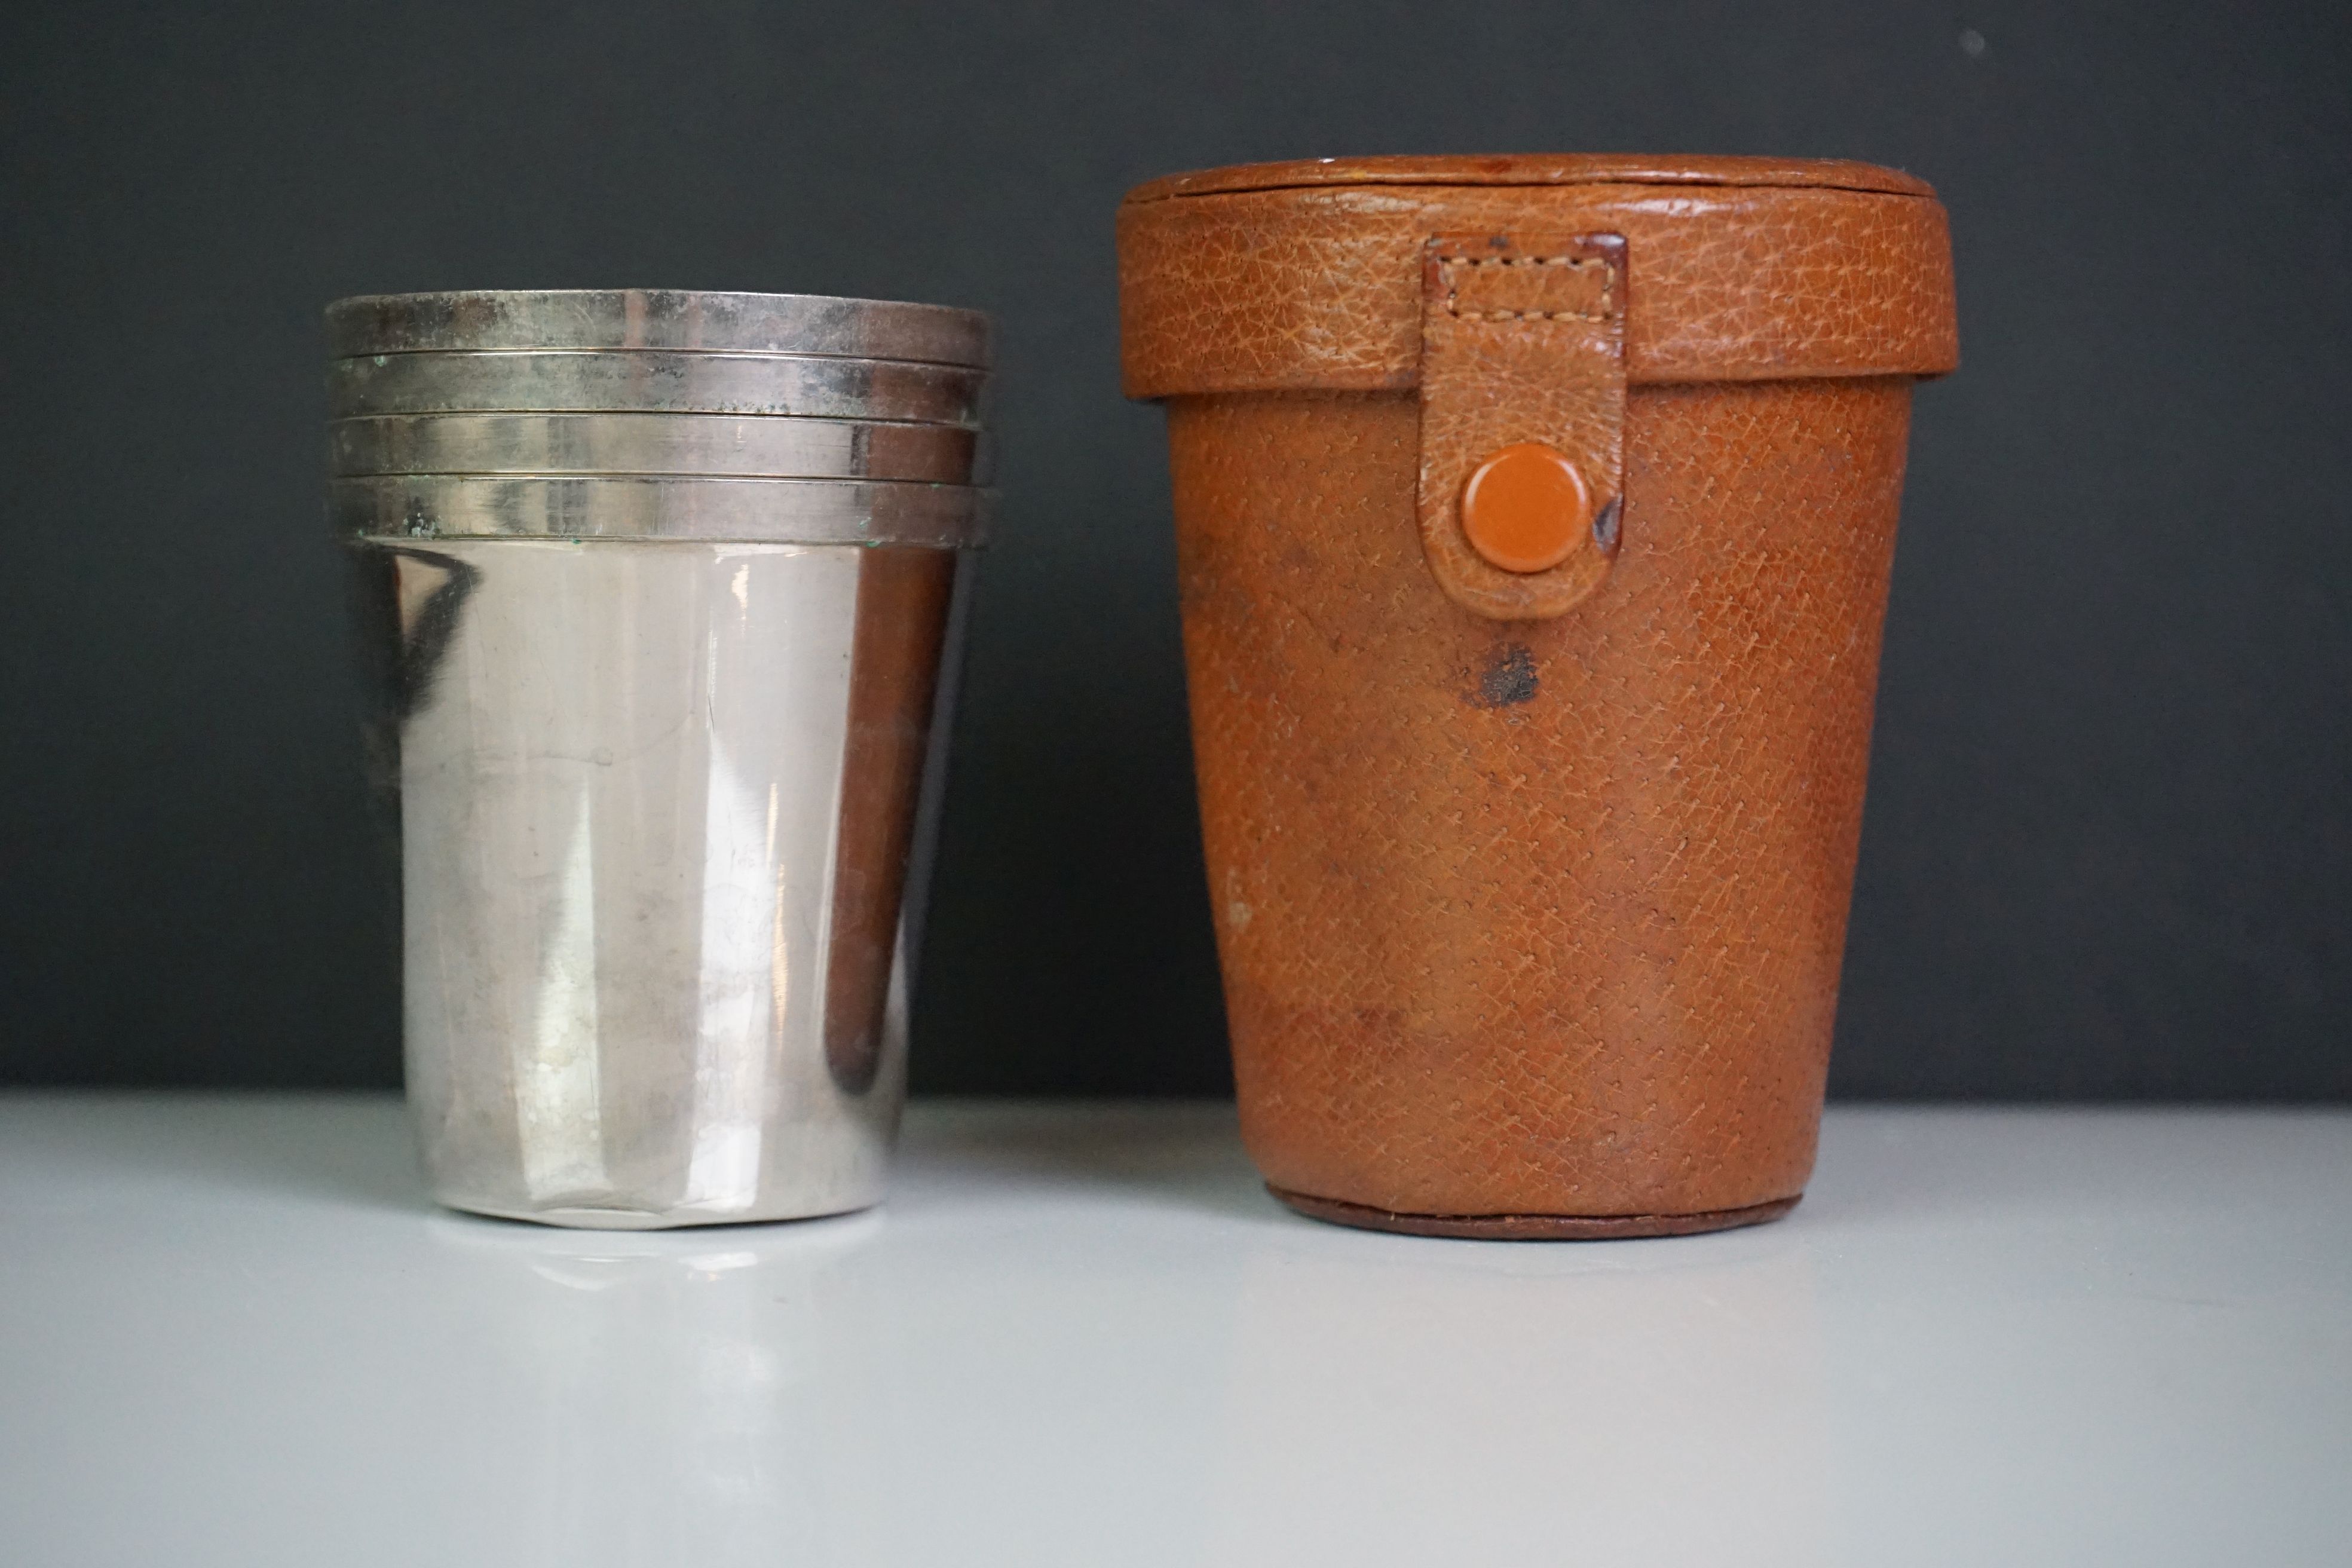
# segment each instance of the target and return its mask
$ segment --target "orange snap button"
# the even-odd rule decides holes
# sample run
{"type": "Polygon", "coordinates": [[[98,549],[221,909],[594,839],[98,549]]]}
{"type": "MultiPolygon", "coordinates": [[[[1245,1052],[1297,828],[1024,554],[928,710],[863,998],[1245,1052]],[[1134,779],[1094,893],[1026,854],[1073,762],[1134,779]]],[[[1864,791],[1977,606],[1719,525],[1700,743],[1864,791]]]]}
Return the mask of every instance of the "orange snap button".
{"type": "Polygon", "coordinates": [[[1471,545],[1486,562],[1507,572],[1528,574],[1549,570],[1575,552],[1588,536],[1593,518],[1593,498],[1584,477],[1570,458],[1544,443],[1526,442],[1504,447],[1485,458],[1465,481],[1460,502],[1461,524],[1471,545]]]}

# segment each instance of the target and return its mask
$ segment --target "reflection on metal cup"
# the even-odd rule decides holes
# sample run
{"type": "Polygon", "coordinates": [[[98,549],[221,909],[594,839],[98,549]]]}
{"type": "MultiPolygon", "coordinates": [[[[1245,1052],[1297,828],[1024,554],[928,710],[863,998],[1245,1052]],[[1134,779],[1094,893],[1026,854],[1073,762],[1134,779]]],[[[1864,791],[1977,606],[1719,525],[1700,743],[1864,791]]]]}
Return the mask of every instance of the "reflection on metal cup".
{"type": "MultiPolygon", "coordinates": [[[[387,784],[395,784],[403,850],[404,1038],[409,1092],[435,1195],[452,1207],[562,1225],[628,1228],[794,1217],[854,1210],[879,1200],[905,1087],[907,1002],[929,821],[934,818],[967,550],[981,542],[981,494],[964,485],[740,478],[688,470],[586,477],[469,470],[465,422],[434,435],[439,473],[335,480],[331,515],[351,542],[387,784]]],[[[631,434],[648,453],[707,453],[704,432],[631,434]]],[[[793,433],[764,428],[753,447],[793,451],[793,433]]],[[[469,427],[491,447],[513,433],[494,422],[469,427]]],[[[520,308],[483,312],[510,336],[520,308]]]]}

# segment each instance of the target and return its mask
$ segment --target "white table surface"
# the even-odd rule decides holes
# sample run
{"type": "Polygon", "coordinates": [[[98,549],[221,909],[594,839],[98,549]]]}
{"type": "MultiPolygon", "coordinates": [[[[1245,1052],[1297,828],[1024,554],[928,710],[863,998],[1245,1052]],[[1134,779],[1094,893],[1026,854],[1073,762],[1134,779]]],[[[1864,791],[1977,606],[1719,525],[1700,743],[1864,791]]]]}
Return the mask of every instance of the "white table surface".
{"type": "Polygon", "coordinates": [[[834,1221],[648,1234],[565,1232],[436,1212],[415,1179],[401,1107],[387,1097],[0,1097],[0,1557],[11,1565],[938,1564],[2311,1563],[2352,1562],[2352,1112],[1835,1110],[1811,1195],[1782,1224],[1713,1237],[1611,1243],[1471,1243],[1358,1234],[1291,1216],[1257,1188],[1224,1106],[919,1104],[910,1116],[898,1194],[883,1211],[834,1221]]]}

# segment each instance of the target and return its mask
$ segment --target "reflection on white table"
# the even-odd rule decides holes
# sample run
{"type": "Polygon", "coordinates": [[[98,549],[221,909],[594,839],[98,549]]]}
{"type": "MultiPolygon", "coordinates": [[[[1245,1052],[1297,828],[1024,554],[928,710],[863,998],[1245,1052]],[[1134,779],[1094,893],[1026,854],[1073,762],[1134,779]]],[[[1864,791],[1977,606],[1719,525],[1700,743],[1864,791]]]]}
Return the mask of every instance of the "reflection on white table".
{"type": "Polygon", "coordinates": [[[400,1106],[389,1098],[0,1098],[0,1559],[13,1564],[734,1564],[2033,1563],[2344,1563],[2352,1546],[2352,1113],[1834,1110],[1812,1194],[1783,1224],[1708,1237],[1591,1244],[1472,1243],[1359,1234],[1291,1216],[1256,1187],[1225,1106],[919,1104],[911,1115],[897,1195],[883,1211],[833,1221],[647,1234],[566,1232],[437,1213],[421,1194],[400,1106]]]}

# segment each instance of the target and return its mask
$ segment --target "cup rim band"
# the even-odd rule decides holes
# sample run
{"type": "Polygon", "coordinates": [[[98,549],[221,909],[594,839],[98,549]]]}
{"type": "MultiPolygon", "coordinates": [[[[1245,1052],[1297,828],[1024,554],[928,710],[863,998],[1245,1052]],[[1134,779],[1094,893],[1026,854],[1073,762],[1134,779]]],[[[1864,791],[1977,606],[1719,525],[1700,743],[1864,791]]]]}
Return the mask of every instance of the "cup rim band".
{"type": "Polygon", "coordinates": [[[336,479],[404,475],[550,477],[599,475],[878,479],[963,485],[972,482],[983,437],[971,427],[919,422],[624,410],[620,411],[453,411],[354,416],[329,423],[328,468],[336,479]]]}
{"type": "Polygon", "coordinates": [[[661,476],[496,476],[396,475],[336,479],[329,482],[328,512],[331,527],[340,534],[373,539],[613,540],[967,548],[985,543],[993,492],[971,487],[882,480],[661,476]]]}
{"type": "Polygon", "coordinates": [[[893,360],[986,369],[992,361],[992,322],[983,312],[944,305],[806,294],[656,289],[552,289],[545,290],[466,290],[357,296],[335,300],[325,309],[325,325],[331,358],[411,353],[543,348],[776,353],[893,360]]]}

